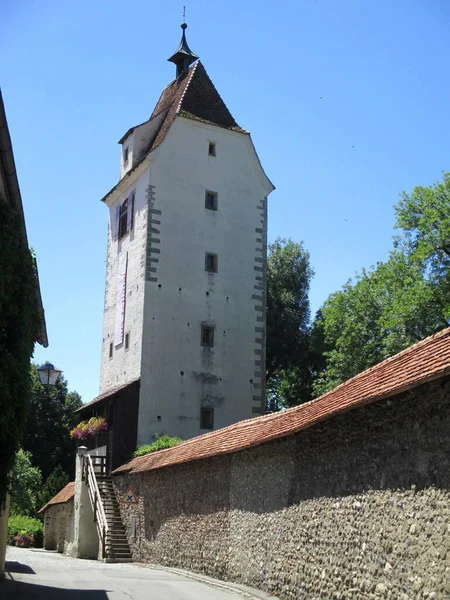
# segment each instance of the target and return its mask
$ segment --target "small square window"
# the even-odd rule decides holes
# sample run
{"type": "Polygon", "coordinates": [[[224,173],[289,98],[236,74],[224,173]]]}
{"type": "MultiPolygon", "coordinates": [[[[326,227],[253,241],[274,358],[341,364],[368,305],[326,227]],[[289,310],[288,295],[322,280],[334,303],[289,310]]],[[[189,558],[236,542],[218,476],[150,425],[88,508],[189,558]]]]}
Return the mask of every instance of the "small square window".
{"type": "Polygon", "coordinates": [[[129,155],[129,148],[127,147],[125,147],[123,154],[123,159],[125,165],[128,161],[129,155]]]}
{"type": "Polygon", "coordinates": [[[218,205],[218,196],[216,192],[208,191],[206,191],[205,200],[205,208],[211,210],[215,210],[216,212],[218,205]]]}
{"type": "Polygon", "coordinates": [[[109,358],[112,358],[113,354],[113,343],[110,343],[109,346],[109,358]]]}
{"type": "Polygon", "coordinates": [[[217,272],[218,270],[218,255],[216,254],[210,253],[206,253],[205,258],[205,270],[209,272],[217,272]]]}
{"type": "Polygon", "coordinates": [[[216,156],[216,144],[212,142],[209,142],[209,156],[216,156]]]}
{"type": "Polygon", "coordinates": [[[201,429],[205,429],[212,430],[214,427],[214,409],[210,408],[201,408],[200,419],[200,427],[201,429]]]}
{"type": "Polygon", "coordinates": [[[125,335],[125,343],[124,341],[125,350],[128,350],[129,348],[130,337],[130,333],[128,331],[125,335]]]}
{"type": "Polygon", "coordinates": [[[201,328],[201,344],[202,346],[213,347],[214,345],[214,327],[212,326],[202,325],[201,328]]]}

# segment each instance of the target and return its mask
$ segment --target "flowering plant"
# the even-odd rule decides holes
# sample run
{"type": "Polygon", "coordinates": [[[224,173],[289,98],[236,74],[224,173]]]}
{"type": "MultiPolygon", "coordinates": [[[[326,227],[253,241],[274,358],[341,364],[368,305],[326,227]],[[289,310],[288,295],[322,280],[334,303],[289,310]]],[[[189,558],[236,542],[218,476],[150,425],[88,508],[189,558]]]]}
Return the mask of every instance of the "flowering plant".
{"type": "Polygon", "coordinates": [[[83,421],[78,424],[75,428],[71,430],[70,435],[72,439],[82,440],[92,436],[98,435],[100,432],[108,430],[107,422],[105,418],[101,417],[93,417],[87,421],[83,421]]]}
{"type": "Polygon", "coordinates": [[[34,542],[33,536],[24,532],[21,533],[14,536],[14,539],[16,546],[27,547],[34,542]]]}

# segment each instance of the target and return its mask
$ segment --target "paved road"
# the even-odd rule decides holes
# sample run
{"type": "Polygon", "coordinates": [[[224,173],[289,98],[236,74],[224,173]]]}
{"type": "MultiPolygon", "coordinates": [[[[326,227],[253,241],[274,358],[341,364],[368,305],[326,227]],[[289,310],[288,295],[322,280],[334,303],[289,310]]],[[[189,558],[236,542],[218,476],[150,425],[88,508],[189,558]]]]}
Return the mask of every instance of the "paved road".
{"type": "Polygon", "coordinates": [[[37,550],[8,547],[6,556],[7,566],[6,579],[0,583],[0,600],[204,600],[247,600],[257,598],[264,599],[269,597],[257,591],[254,596],[250,589],[237,586],[233,589],[226,584],[205,578],[196,579],[192,573],[174,573],[166,570],[127,564],[106,564],[101,562],[68,558],[56,553],[37,550]]]}

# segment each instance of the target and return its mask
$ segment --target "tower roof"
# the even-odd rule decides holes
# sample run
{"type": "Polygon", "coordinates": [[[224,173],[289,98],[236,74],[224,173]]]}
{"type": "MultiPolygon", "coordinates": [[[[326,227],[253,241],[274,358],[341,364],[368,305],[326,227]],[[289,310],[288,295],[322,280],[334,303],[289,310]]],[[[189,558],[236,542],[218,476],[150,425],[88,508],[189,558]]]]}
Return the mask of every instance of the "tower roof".
{"type": "Polygon", "coordinates": [[[165,117],[151,147],[153,149],[162,142],[177,115],[240,132],[247,133],[244,129],[240,128],[217,91],[201,62],[197,61],[188,71],[175,80],[164,89],[151,115],[151,119],[165,112],[165,117]]]}
{"type": "Polygon", "coordinates": [[[117,143],[123,143],[130,133],[139,127],[158,117],[163,117],[162,122],[150,146],[148,151],[152,150],[162,142],[170,126],[177,115],[240,132],[249,133],[237,124],[215,87],[201,62],[197,61],[184,74],[173,81],[164,89],[151,115],[150,119],[130,128],[117,143]]]}
{"type": "MultiPolygon", "coordinates": [[[[247,131],[238,125],[225,104],[208,75],[202,63],[198,59],[192,66],[169,84],[163,91],[153,111],[149,120],[129,129],[118,143],[124,143],[128,136],[135,130],[151,122],[155,123],[155,128],[139,161],[133,164],[133,168],[125,174],[124,178],[131,174],[145,159],[149,153],[156,149],[164,140],[170,128],[177,116],[191,119],[248,135],[247,131]]],[[[105,201],[121,182],[118,182],[101,201],[105,201]]]]}

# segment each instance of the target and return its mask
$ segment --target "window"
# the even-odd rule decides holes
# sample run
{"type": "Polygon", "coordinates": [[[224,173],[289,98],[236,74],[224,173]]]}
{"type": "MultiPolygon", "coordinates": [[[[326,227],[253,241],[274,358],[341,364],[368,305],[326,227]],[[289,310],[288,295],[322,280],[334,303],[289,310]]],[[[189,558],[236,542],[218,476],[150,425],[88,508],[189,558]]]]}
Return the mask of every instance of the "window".
{"type": "Polygon", "coordinates": [[[213,347],[214,345],[214,327],[212,326],[202,325],[201,328],[201,344],[202,346],[213,347]]]}
{"type": "Polygon", "coordinates": [[[124,148],[123,155],[123,159],[124,165],[128,162],[129,154],[129,150],[128,146],[124,148]]]}
{"type": "Polygon", "coordinates": [[[212,430],[214,427],[214,409],[210,408],[201,408],[200,419],[200,427],[201,429],[205,429],[212,430]]]}
{"type": "Polygon", "coordinates": [[[206,191],[205,200],[205,208],[211,210],[215,210],[216,212],[218,205],[218,197],[216,192],[208,191],[206,191]]]}
{"type": "Polygon", "coordinates": [[[209,156],[216,156],[216,144],[213,142],[209,142],[209,156]]]}
{"type": "Polygon", "coordinates": [[[130,334],[128,331],[125,335],[125,350],[128,350],[129,348],[130,334]]]}
{"type": "Polygon", "coordinates": [[[216,254],[210,253],[206,253],[205,258],[205,270],[209,272],[217,272],[218,270],[218,255],[216,254]]]}
{"type": "Polygon", "coordinates": [[[134,222],[134,198],[135,194],[134,191],[121,203],[116,206],[115,220],[114,239],[121,239],[133,228],[134,222]]]}
{"type": "Polygon", "coordinates": [[[127,227],[128,205],[128,199],[126,199],[120,207],[119,224],[119,239],[121,239],[127,232],[127,227]]]}
{"type": "Polygon", "coordinates": [[[109,358],[112,358],[113,354],[113,343],[110,343],[109,346],[109,358]]]}

